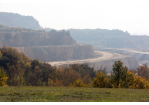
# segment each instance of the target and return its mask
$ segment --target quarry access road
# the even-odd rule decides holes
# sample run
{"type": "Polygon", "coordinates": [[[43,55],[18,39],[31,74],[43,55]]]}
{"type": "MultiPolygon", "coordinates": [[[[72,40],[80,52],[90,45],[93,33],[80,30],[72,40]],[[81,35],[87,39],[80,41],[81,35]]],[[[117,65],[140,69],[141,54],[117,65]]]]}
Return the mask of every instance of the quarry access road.
{"type": "Polygon", "coordinates": [[[102,56],[97,58],[84,59],[80,60],[73,60],[61,61],[49,62],[47,62],[53,66],[57,66],[65,64],[72,64],[81,63],[96,62],[104,60],[112,59],[119,58],[123,58],[127,56],[125,56],[120,54],[114,53],[105,52],[101,51],[95,51],[95,54],[99,55],[97,54],[102,54],[102,56]]]}
{"type": "Polygon", "coordinates": [[[116,48],[105,48],[108,49],[113,49],[120,50],[133,53],[145,54],[149,54],[149,52],[145,52],[137,50],[126,48],[120,48],[122,49],[116,48]]]}
{"type": "Polygon", "coordinates": [[[144,52],[136,50],[128,49],[120,49],[118,50],[123,50],[129,52],[136,53],[145,54],[149,54],[149,52],[144,52]]]}

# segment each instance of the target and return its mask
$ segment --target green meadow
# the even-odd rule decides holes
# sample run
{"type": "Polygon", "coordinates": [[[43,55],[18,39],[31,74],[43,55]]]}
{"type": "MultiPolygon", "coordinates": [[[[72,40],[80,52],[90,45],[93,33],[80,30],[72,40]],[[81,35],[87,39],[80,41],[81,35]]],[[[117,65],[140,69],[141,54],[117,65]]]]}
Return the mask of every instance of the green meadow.
{"type": "Polygon", "coordinates": [[[37,86],[33,87],[34,86],[20,87],[13,87],[9,86],[11,87],[0,87],[0,101],[3,102],[148,102],[149,100],[149,89],[131,89],[113,88],[94,88],[76,87],[52,87],[40,86],[42,87],[37,86]]]}

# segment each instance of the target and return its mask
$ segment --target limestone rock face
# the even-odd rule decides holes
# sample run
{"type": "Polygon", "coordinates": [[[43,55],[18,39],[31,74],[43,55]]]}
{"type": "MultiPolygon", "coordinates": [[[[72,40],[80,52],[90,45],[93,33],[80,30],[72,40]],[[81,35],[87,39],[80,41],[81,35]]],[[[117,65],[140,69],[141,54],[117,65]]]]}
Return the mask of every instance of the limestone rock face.
{"type": "Polygon", "coordinates": [[[8,32],[0,33],[0,45],[3,46],[20,47],[38,46],[42,46],[59,45],[72,45],[76,44],[76,41],[71,37],[69,32],[61,31],[57,31],[59,32],[8,32]]]}
{"type": "Polygon", "coordinates": [[[68,60],[72,59],[70,60],[81,59],[92,58],[96,57],[95,53],[94,52],[93,46],[91,45],[79,45],[75,44],[77,45],[64,45],[52,46],[38,47],[40,46],[36,47],[16,47],[19,51],[24,53],[33,59],[39,59],[39,60],[44,62],[45,60],[45,62],[52,61],[59,61],[68,60]]]}

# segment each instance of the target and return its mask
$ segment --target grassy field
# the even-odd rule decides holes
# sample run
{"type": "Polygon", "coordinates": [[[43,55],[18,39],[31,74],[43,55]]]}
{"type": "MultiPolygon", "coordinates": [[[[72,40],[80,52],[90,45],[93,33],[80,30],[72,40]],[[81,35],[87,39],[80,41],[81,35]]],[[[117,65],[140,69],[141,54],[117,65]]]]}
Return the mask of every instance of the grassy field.
{"type": "Polygon", "coordinates": [[[125,89],[107,88],[95,88],[73,87],[40,87],[36,86],[38,87],[0,87],[0,101],[3,102],[15,102],[15,101],[19,102],[26,101],[30,102],[34,101],[39,102],[77,102],[113,102],[111,101],[118,102],[148,102],[149,100],[149,90],[141,89],[125,89]]]}

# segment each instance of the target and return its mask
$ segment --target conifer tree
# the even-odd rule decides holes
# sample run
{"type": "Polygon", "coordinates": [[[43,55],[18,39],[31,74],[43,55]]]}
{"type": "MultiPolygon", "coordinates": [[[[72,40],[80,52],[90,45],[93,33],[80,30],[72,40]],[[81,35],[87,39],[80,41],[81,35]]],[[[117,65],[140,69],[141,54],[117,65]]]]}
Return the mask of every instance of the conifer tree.
{"type": "Polygon", "coordinates": [[[114,65],[113,66],[113,74],[115,74],[111,77],[113,77],[113,80],[116,86],[114,86],[118,88],[121,82],[126,81],[128,68],[127,67],[123,67],[123,63],[120,61],[115,61],[114,65]]]}

